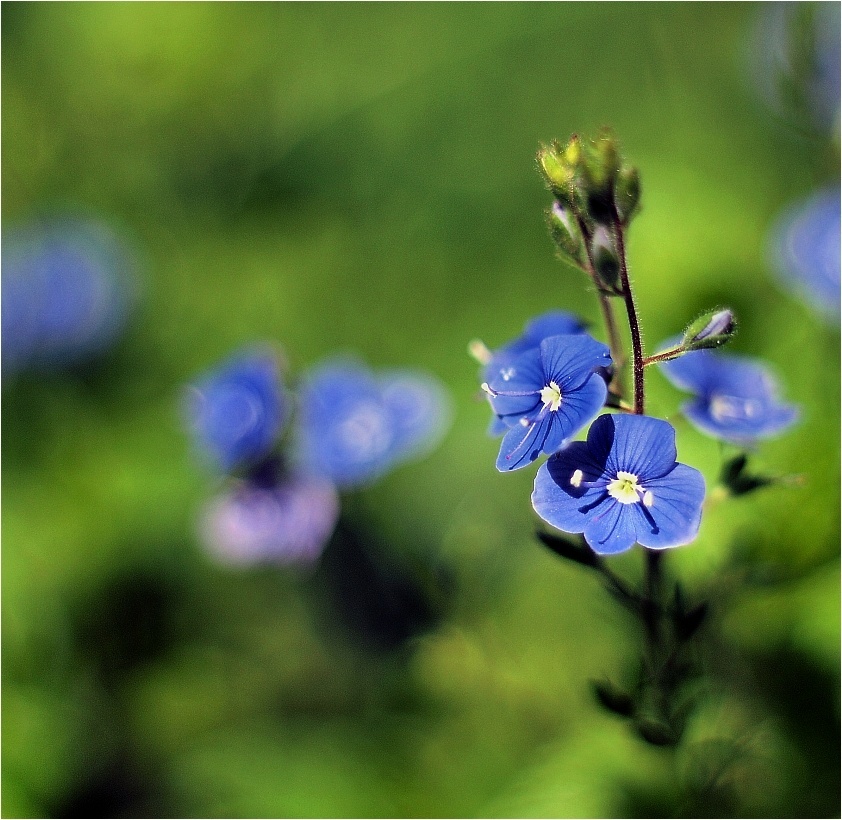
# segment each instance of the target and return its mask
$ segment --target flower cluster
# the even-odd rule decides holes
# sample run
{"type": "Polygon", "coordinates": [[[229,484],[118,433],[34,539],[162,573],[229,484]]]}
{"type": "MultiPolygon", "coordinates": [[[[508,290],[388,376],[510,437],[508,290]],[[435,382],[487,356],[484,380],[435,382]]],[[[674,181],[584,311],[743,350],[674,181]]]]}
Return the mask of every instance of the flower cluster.
{"type": "Polygon", "coordinates": [[[338,491],[359,488],[379,478],[399,464],[422,455],[437,445],[446,430],[449,417],[449,397],[439,382],[427,374],[401,370],[376,373],[349,357],[328,360],[307,373],[295,393],[283,385],[279,356],[267,348],[241,351],[194,381],[186,393],[185,410],[193,440],[204,459],[228,477],[226,487],[207,505],[200,528],[203,541],[212,554],[228,563],[247,564],[265,562],[308,565],[317,559],[332,534],[340,512],[338,491]]]}
{"type": "MultiPolygon", "coordinates": [[[[703,601],[687,608],[679,583],[668,599],[661,568],[663,551],[692,543],[700,529],[707,484],[700,471],[677,460],[676,431],[668,421],[646,414],[645,371],[656,364],[676,387],[694,394],[681,411],[701,432],[740,447],[781,432],[798,420],[798,408],[779,399],[777,382],[761,362],[717,350],[733,338],[737,323],[731,310],[719,307],[696,318],[656,353],[646,357],[626,260],[625,236],[641,198],[639,173],[622,162],[613,134],[604,130],[594,142],[573,137],[565,146],[555,142],[540,149],[537,162],[554,200],[545,214],[559,257],[586,273],[598,298],[608,344],[595,340],[578,317],[555,310],[528,321],[521,335],[493,352],[477,340],[468,349],[482,365],[482,388],[494,413],[489,434],[502,437],[496,465],[501,473],[523,468],[545,455],[549,458],[537,469],[531,501],[536,514],[550,526],[577,539],[541,531],[538,538],[556,554],[600,574],[618,599],[642,622],[646,642],[638,684],[633,692],[622,691],[609,682],[594,684],[595,695],[606,709],[631,720],[641,738],[657,746],[678,743],[687,713],[675,697],[683,681],[695,674],[684,649],[705,618],[709,603],[703,601]],[[603,558],[630,550],[637,544],[645,549],[644,582],[639,590],[614,573],[603,558]],[[624,375],[625,356],[612,300],[623,300],[631,344],[630,373],[624,375]],[[627,375],[632,383],[630,396],[624,390],[627,375]]],[[[836,245],[816,274],[804,270],[803,279],[824,279],[835,271],[838,292],[838,196],[834,216],[792,228],[790,247],[807,246],[824,259],[825,247],[836,245]]],[[[747,457],[743,452],[722,465],[721,483],[727,492],[737,497],[775,482],[773,478],[746,472],[747,457]]]]}
{"type": "Polygon", "coordinates": [[[676,461],[675,429],[666,421],[645,414],[644,369],[657,363],[676,386],[695,395],[682,409],[690,422],[707,434],[741,446],[782,431],[798,418],[797,407],[779,401],[776,382],[760,362],[714,350],[732,339],[737,324],[729,309],[718,309],[698,318],[654,356],[645,357],[625,259],[624,235],[640,201],[640,181],[636,170],[622,163],[614,136],[604,130],[594,142],[573,137],[565,147],[556,142],[539,150],[538,165],[555,200],[546,215],[559,255],[588,274],[600,299],[609,345],[592,338],[580,318],[556,310],[529,321],[520,336],[492,352],[479,342],[470,348],[483,365],[483,387],[494,414],[490,434],[502,437],[496,468],[503,473],[527,466],[545,453],[550,459],[538,469],[532,500],[534,509],[543,520],[565,533],[581,533],[595,554],[623,553],[637,543],[653,551],[688,544],[698,535],[706,486],[700,471],[676,461]],[[621,297],[627,310],[632,345],[633,403],[622,399],[622,355],[610,298],[621,297]],[[590,425],[585,442],[572,440],[590,425]],[[618,412],[599,415],[606,407],[618,412]]]}
{"type": "Polygon", "coordinates": [[[127,250],[109,228],[92,220],[68,217],[48,219],[4,231],[2,277],[2,370],[5,378],[22,371],[57,369],[86,362],[112,344],[123,330],[133,296],[133,266],[127,250]]]}

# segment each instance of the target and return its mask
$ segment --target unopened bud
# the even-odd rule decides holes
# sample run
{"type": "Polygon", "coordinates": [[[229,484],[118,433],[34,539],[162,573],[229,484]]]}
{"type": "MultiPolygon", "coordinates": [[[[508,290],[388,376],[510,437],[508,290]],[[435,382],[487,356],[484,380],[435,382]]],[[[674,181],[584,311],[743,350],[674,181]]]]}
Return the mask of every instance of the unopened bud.
{"type": "Polygon", "coordinates": [[[569,208],[556,201],[546,213],[547,223],[552,237],[562,257],[571,259],[576,264],[582,264],[584,246],[581,231],[575,217],[569,208]]]}
{"type": "Polygon", "coordinates": [[[562,155],[561,147],[555,142],[550,146],[541,146],[537,155],[537,162],[548,186],[555,197],[563,202],[570,202],[571,186],[573,178],[573,171],[562,155]]]}
{"type": "Polygon", "coordinates": [[[729,341],[736,331],[736,323],[734,315],[730,309],[721,310],[708,312],[690,324],[685,331],[682,346],[687,351],[719,347],[729,341]]]}
{"type": "Polygon", "coordinates": [[[623,224],[627,224],[634,214],[640,202],[641,188],[639,171],[635,168],[623,165],[618,174],[615,183],[614,199],[620,220],[623,224]]]}
{"type": "Polygon", "coordinates": [[[596,274],[600,282],[608,289],[615,289],[619,278],[620,266],[619,256],[617,252],[612,234],[604,225],[598,225],[595,230],[590,240],[590,251],[596,274]]]}

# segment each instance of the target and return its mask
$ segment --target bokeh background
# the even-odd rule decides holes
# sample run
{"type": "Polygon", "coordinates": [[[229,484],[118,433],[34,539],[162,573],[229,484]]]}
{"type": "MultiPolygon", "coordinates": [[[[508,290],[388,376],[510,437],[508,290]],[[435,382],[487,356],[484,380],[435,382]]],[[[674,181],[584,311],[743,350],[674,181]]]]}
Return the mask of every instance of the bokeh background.
{"type": "MultiPolygon", "coordinates": [[[[774,105],[775,27],[761,24],[768,8],[754,4],[209,4],[14,3],[2,8],[3,231],[49,212],[84,214],[111,226],[134,256],[136,287],[126,330],[106,352],[71,367],[3,375],[2,810],[5,817],[56,816],[839,816],[839,330],[777,284],[769,258],[769,228],[786,205],[825,184],[838,187],[838,126],[818,127],[799,106],[774,105]],[[594,579],[539,546],[529,499],[534,468],[501,476],[467,342],[478,336],[493,348],[516,335],[529,317],[554,307],[576,311],[599,327],[598,309],[580,274],[555,260],[541,212],[550,201],[533,164],[539,142],[594,130],[611,124],[644,179],[643,211],[632,227],[628,251],[646,343],[653,347],[707,307],[731,305],[742,323],[733,351],[766,357],[804,413],[798,428],[756,449],[753,469],[801,479],[710,507],[697,543],[669,554],[669,571],[715,604],[699,650],[704,670],[684,739],[677,751],[646,746],[622,722],[596,707],[587,682],[633,669],[640,636],[594,579]],[[335,351],[355,351],[373,366],[417,366],[436,373],[452,391],[455,421],[439,450],[343,501],[357,553],[328,551],[315,570],[226,568],[213,562],[198,544],[195,516],[216,482],[190,450],[179,403],[183,384],[237,348],[256,341],[282,346],[293,374],[335,351]]],[[[703,470],[711,487],[729,451],[677,419],[680,459],[703,470]]],[[[682,398],[658,372],[648,378],[651,412],[673,415],[682,398]]],[[[618,557],[617,570],[636,576],[640,554],[618,557]]]]}

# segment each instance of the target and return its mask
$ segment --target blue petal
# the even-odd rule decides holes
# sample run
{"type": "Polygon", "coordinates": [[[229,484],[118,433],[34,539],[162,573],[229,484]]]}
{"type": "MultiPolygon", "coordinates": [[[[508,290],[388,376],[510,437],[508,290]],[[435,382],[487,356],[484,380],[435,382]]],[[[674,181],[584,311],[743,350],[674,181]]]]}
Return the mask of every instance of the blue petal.
{"type": "Polygon", "coordinates": [[[636,504],[624,505],[612,498],[608,499],[592,512],[584,532],[585,539],[594,551],[601,555],[615,554],[626,551],[637,542],[636,511],[632,508],[640,506],[636,504]]]}
{"type": "Polygon", "coordinates": [[[637,515],[636,529],[638,542],[644,546],[655,549],[663,549],[687,544],[695,538],[699,529],[705,490],[704,478],[698,470],[683,464],[678,464],[671,472],[664,476],[645,482],[645,489],[652,494],[652,504],[648,507],[638,503],[626,506],[633,508],[637,515]]]}
{"type": "Polygon", "coordinates": [[[797,421],[800,415],[799,409],[795,405],[772,403],[760,403],[750,416],[739,407],[743,400],[714,397],[714,402],[704,397],[700,397],[684,404],[681,409],[683,414],[701,431],[715,438],[741,445],[749,444],[757,439],[776,435],[797,421]],[[723,413],[723,401],[728,401],[727,414],[723,413]]]}
{"type": "Polygon", "coordinates": [[[571,480],[575,471],[582,470],[584,482],[593,482],[603,477],[605,464],[594,456],[586,442],[574,442],[554,455],[540,467],[536,476],[532,498],[533,508],[544,521],[565,532],[580,533],[584,531],[594,509],[607,500],[613,501],[602,488],[573,487],[571,480]]]}
{"type": "Polygon", "coordinates": [[[607,388],[603,379],[597,374],[592,374],[588,380],[576,389],[566,392],[562,392],[562,398],[558,410],[550,414],[559,418],[559,423],[564,431],[564,438],[569,438],[576,434],[579,430],[595,418],[604,405],[607,394],[607,388]]]}
{"type": "Polygon", "coordinates": [[[537,347],[546,338],[558,335],[573,335],[583,333],[585,329],[585,325],[580,318],[573,314],[561,311],[550,311],[534,318],[526,324],[522,338],[531,347],[537,347]]]}
{"type": "Polygon", "coordinates": [[[602,416],[591,426],[588,437],[588,445],[596,456],[606,459],[608,471],[614,476],[619,471],[631,472],[642,482],[652,477],[663,475],[671,469],[676,461],[675,431],[669,423],[663,420],[641,415],[606,415],[602,416]]]}
{"type": "Polygon", "coordinates": [[[519,424],[509,429],[502,441],[496,464],[498,471],[507,472],[527,465],[539,457],[542,452],[552,453],[560,447],[564,439],[564,431],[553,413],[548,413],[534,423],[527,425],[519,424]]]}
{"type": "Polygon", "coordinates": [[[597,368],[610,366],[612,362],[608,347],[586,334],[554,336],[544,340],[540,347],[543,372],[547,383],[554,380],[560,387],[576,387],[583,381],[597,368]]]}
{"type": "Polygon", "coordinates": [[[642,482],[662,475],[671,470],[676,461],[675,429],[667,421],[646,416],[635,415],[621,416],[614,416],[616,428],[615,446],[609,463],[613,462],[617,471],[622,470],[635,474],[642,482]]]}
{"type": "Polygon", "coordinates": [[[518,396],[491,396],[490,401],[495,414],[511,419],[511,424],[517,424],[520,417],[530,413],[540,407],[539,391],[547,384],[542,368],[538,348],[526,352],[509,361],[499,368],[489,383],[492,390],[527,394],[518,396]]]}
{"type": "Polygon", "coordinates": [[[387,371],[381,378],[383,404],[392,416],[394,435],[392,456],[397,462],[417,457],[432,450],[440,441],[449,426],[451,416],[450,397],[441,383],[429,375],[408,371],[387,371]]]}

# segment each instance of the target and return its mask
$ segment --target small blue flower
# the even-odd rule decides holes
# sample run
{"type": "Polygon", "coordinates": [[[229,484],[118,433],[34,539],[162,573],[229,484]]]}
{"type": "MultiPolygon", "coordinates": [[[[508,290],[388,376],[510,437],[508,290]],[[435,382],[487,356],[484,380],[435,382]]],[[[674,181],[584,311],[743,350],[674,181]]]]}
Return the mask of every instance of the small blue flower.
{"type": "Polygon", "coordinates": [[[190,428],[199,447],[224,471],[228,472],[254,464],[270,452],[280,433],[288,412],[288,401],[278,373],[278,361],[272,353],[261,351],[247,351],[234,356],[203,376],[193,385],[188,395],[187,412],[190,428]]]}
{"type": "Polygon", "coordinates": [[[318,558],[334,530],[340,510],[337,492],[330,482],[315,477],[289,476],[269,486],[247,481],[212,500],[205,510],[201,524],[201,538],[208,551],[223,563],[244,565],[262,563],[311,564],[318,558]]]}
{"type": "Polygon", "coordinates": [[[602,415],[591,425],[586,442],[574,442],[550,458],[537,472],[532,499],[533,507],[542,519],[556,528],[569,533],[582,533],[593,550],[600,554],[613,554],[628,550],[636,543],[652,549],[664,549],[690,543],[698,533],[705,490],[704,479],[698,470],[676,462],[675,431],[668,422],[646,416],[602,415]]]}
{"type": "Polygon", "coordinates": [[[770,234],[770,251],[772,264],[782,283],[803,298],[819,312],[838,323],[840,318],[840,225],[842,221],[840,210],[840,192],[838,186],[823,190],[789,207],[775,223],[770,234]]]}
{"type": "MultiPolygon", "coordinates": [[[[571,313],[560,311],[549,311],[530,320],[525,326],[522,334],[490,354],[490,358],[484,367],[482,379],[489,384],[499,372],[521,354],[529,350],[537,349],[545,338],[557,335],[573,335],[585,332],[585,323],[578,317],[571,313]]],[[[497,436],[504,435],[509,428],[496,414],[492,420],[488,435],[497,436]]]]}
{"type": "MultiPolygon", "coordinates": [[[[750,358],[709,350],[698,350],[661,364],[662,371],[676,387],[695,394],[695,398],[681,406],[682,413],[701,431],[716,438],[742,445],[748,444],[757,439],[778,434],[797,420],[799,413],[796,406],[779,402],[777,384],[772,376],[760,362],[750,358]]],[[[679,340],[673,340],[673,347],[679,340]]]]}
{"type": "Polygon", "coordinates": [[[304,380],[300,392],[300,407],[297,419],[296,460],[302,470],[325,477],[345,490],[372,482],[401,462],[419,456],[437,444],[446,429],[449,416],[449,402],[444,388],[430,376],[408,371],[388,371],[378,376],[358,361],[342,358],[328,361],[315,368],[304,380]]]}
{"type": "Polygon", "coordinates": [[[564,442],[597,415],[605,402],[607,391],[604,379],[595,371],[612,365],[608,347],[586,334],[553,336],[543,340],[538,348],[528,350],[500,366],[492,379],[483,386],[489,396],[494,411],[507,427],[497,460],[497,467],[502,473],[530,464],[542,453],[551,454],[560,448],[564,442]]]}
{"type": "Polygon", "coordinates": [[[66,218],[48,220],[7,231],[3,238],[2,289],[2,368],[5,376],[28,369],[50,369],[70,366],[88,360],[112,344],[123,330],[133,293],[132,265],[126,250],[111,231],[104,226],[89,220],[66,218]]]}

